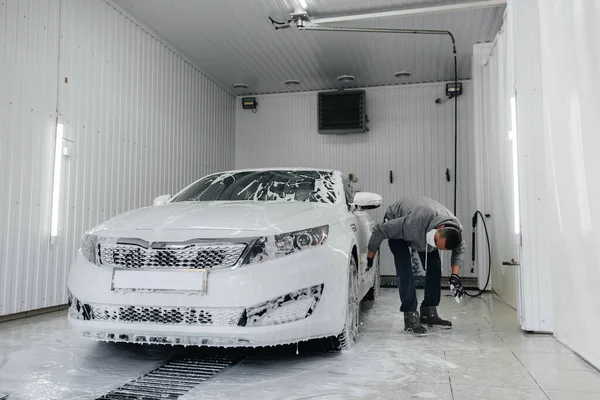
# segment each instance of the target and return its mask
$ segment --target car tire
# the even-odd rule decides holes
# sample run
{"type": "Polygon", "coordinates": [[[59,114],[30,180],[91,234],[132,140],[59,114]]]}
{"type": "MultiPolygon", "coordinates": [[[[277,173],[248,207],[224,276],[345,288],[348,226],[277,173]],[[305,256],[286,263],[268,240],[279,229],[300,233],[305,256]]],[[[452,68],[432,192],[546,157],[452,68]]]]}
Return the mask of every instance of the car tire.
{"type": "Polygon", "coordinates": [[[378,255],[374,267],[374,274],[373,285],[369,291],[365,296],[365,300],[374,301],[378,299],[380,294],[381,283],[380,266],[379,257],[378,255]]]}
{"type": "Polygon", "coordinates": [[[331,349],[337,351],[350,350],[356,342],[358,335],[358,326],[360,306],[358,279],[358,270],[356,258],[352,254],[348,269],[348,296],[345,314],[345,322],[344,327],[341,333],[335,337],[331,338],[331,349]]]}

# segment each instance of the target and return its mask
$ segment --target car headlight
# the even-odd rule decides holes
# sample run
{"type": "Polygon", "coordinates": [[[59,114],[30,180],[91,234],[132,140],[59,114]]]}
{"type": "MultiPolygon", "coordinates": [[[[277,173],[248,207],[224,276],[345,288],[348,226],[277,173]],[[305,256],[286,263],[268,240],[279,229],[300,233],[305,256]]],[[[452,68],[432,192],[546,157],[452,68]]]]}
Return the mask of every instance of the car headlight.
{"type": "Polygon", "coordinates": [[[256,240],[256,241],[246,257],[243,264],[252,264],[279,258],[285,256],[301,251],[317,247],[325,244],[328,236],[329,229],[328,225],[267,237],[262,237],[256,240]]]}
{"type": "Polygon", "coordinates": [[[89,233],[87,233],[82,237],[81,250],[80,248],[82,254],[88,262],[93,263],[91,264],[96,264],[98,249],[98,243],[97,236],[89,233]]]}

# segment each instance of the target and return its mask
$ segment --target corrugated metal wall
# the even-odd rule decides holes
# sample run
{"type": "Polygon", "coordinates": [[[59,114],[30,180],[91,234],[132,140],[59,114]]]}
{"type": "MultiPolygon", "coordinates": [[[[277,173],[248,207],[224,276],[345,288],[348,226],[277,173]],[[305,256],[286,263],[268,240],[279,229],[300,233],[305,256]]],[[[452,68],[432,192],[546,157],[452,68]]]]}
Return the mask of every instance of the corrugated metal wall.
{"type": "Polygon", "coordinates": [[[54,299],[58,294],[55,279],[56,265],[50,254],[49,238],[55,128],[56,124],[59,29],[59,0],[24,1],[6,0],[0,3],[0,187],[3,193],[0,197],[0,315],[18,312],[58,304],[54,299]]]}
{"type": "Polygon", "coordinates": [[[5,0],[0,6],[0,83],[0,156],[0,185],[6,193],[0,200],[0,316],[66,303],[66,276],[83,232],[98,223],[124,211],[150,204],[155,196],[174,192],[193,180],[207,173],[232,167],[234,163],[234,98],[187,62],[108,3],[100,0],[59,1],[55,0],[5,0]],[[50,247],[49,238],[54,140],[57,111],[64,126],[65,144],[72,148],[73,155],[63,159],[58,243],[50,247]]]}
{"type": "MultiPolygon", "coordinates": [[[[318,135],[317,130],[317,92],[257,96],[258,108],[256,113],[242,109],[240,104],[236,104],[236,168],[254,167],[299,166],[338,169],[345,173],[353,173],[358,177],[357,189],[379,193],[384,197],[384,206],[371,213],[380,222],[388,204],[405,195],[426,195],[436,199],[451,209],[453,205],[454,155],[454,111],[453,100],[437,105],[434,100],[445,96],[445,83],[409,85],[366,89],[370,132],[363,134],[340,136],[318,135]],[[450,169],[453,182],[446,182],[446,168],[450,169]],[[390,169],[394,175],[394,184],[389,183],[390,169]]],[[[470,232],[470,218],[475,210],[473,136],[472,88],[469,80],[464,85],[464,95],[459,98],[459,138],[458,161],[459,175],[457,216],[462,220],[466,233],[470,232]]],[[[390,250],[384,244],[382,255],[382,274],[395,275],[390,250]]],[[[470,250],[465,255],[466,261],[462,276],[473,276],[477,273],[470,273],[470,250]]],[[[465,238],[470,243],[470,234],[465,238]]],[[[449,271],[446,264],[445,275],[449,271]]]]}

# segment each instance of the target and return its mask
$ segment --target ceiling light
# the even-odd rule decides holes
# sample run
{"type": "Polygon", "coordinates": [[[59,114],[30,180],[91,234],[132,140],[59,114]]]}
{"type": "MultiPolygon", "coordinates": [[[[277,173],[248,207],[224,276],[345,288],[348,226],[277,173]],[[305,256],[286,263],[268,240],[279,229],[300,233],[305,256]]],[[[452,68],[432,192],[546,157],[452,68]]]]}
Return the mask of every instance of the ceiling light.
{"type": "Polygon", "coordinates": [[[248,87],[248,85],[241,83],[235,83],[237,84],[232,84],[233,88],[238,89],[247,89],[248,87]]]}
{"type": "Polygon", "coordinates": [[[299,2],[302,8],[307,9],[308,7],[306,0],[299,0],[299,2]]]}
{"type": "Polygon", "coordinates": [[[342,75],[337,78],[337,79],[342,82],[350,82],[355,80],[355,77],[351,75],[342,75]]]}
{"type": "Polygon", "coordinates": [[[402,78],[411,76],[411,73],[407,71],[400,71],[398,72],[397,72],[393,75],[397,78],[402,78]]]}
{"type": "Polygon", "coordinates": [[[284,83],[284,84],[289,86],[300,85],[300,82],[297,80],[286,80],[284,83]]]}

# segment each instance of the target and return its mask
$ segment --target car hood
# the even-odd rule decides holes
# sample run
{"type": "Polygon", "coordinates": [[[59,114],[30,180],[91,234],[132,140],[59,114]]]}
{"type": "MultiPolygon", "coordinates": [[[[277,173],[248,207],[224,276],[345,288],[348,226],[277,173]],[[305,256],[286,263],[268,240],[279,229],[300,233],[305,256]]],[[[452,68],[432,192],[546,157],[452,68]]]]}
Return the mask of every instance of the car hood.
{"type": "Polygon", "coordinates": [[[213,202],[182,202],[138,209],[122,214],[97,227],[101,231],[138,230],[186,230],[209,231],[257,231],[263,234],[276,233],[328,224],[335,214],[336,206],[319,203],[299,202],[245,202],[238,201],[232,202],[217,201],[213,202]]]}

